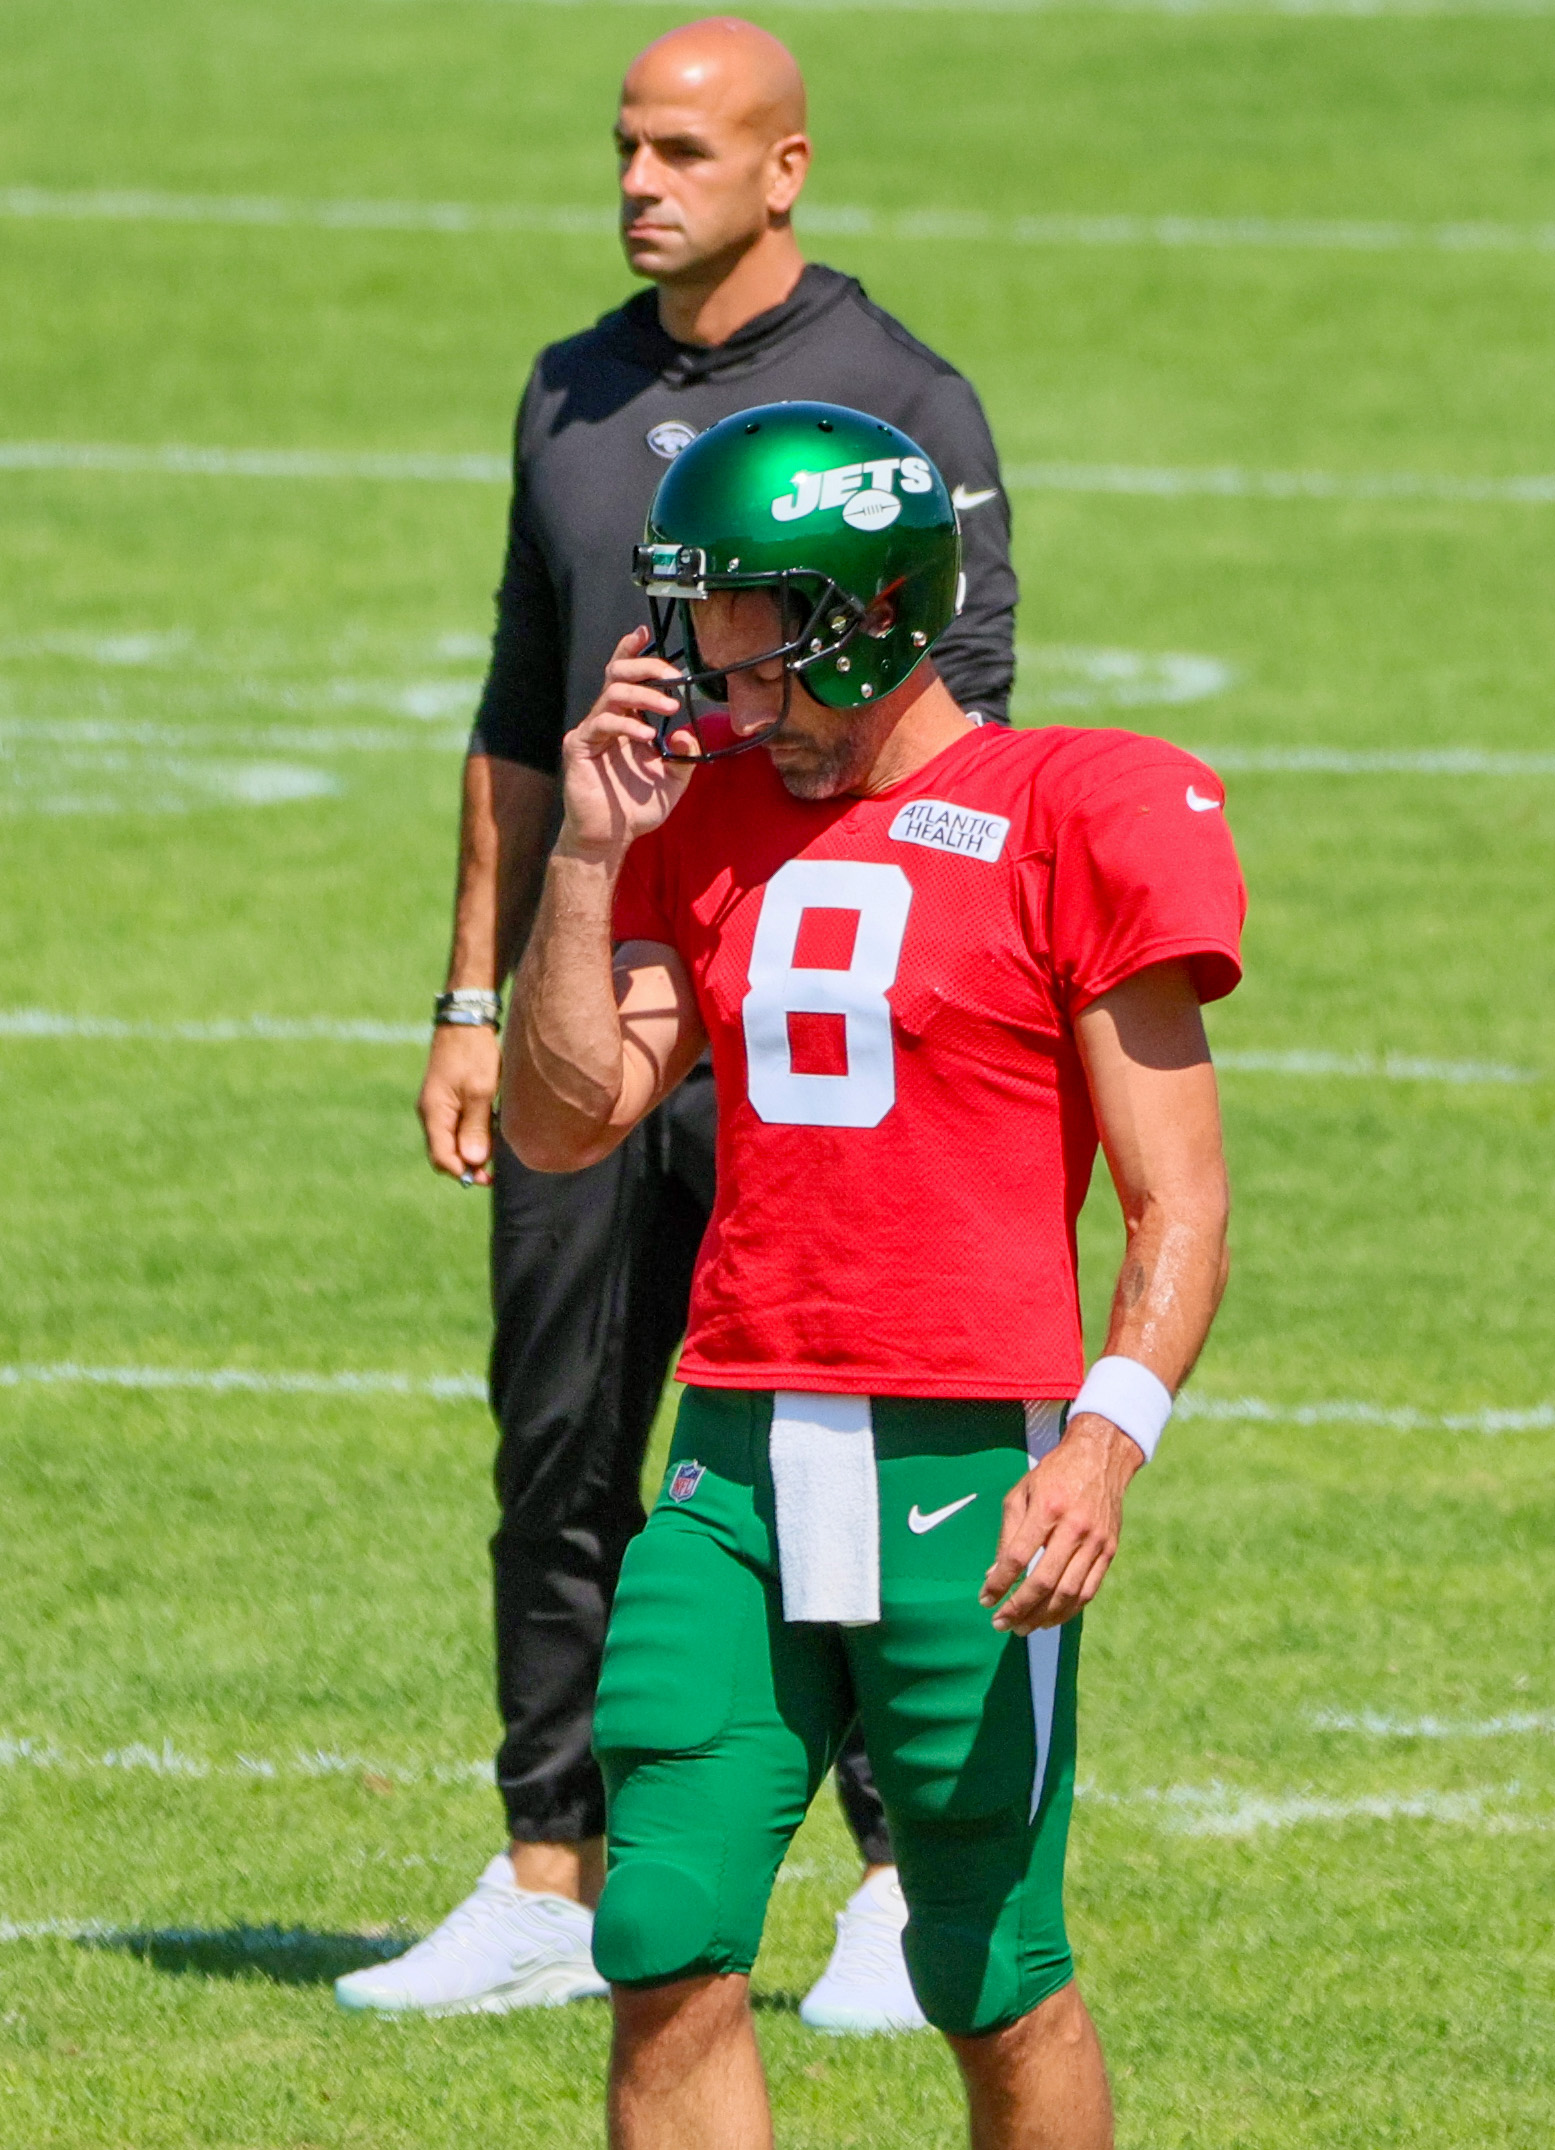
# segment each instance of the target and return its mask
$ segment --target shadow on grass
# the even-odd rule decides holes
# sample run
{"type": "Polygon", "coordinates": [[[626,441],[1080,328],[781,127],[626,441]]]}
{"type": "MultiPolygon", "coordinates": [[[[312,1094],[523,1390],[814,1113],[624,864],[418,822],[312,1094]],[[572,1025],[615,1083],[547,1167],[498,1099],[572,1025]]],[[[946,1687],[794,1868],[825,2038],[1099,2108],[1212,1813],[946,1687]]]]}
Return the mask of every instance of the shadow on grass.
{"type": "Polygon", "coordinates": [[[79,1946],[128,1954],[166,1974],[233,1978],[258,1976],[285,1985],[326,1985],[343,1974],[400,1955],[410,1944],[410,1937],[379,1937],[271,1927],[236,1926],[219,1930],[184,1928],[110,1931],[79,1936],[79,1946]]]}
{"type": "MultiPolygon", "coordinates": [[[[284,1985],[326,1985],[348,1972],[397,1957],[412,1943],[409,1936],[375,1936],[273,1927],[234,1926],[226,1929],[179,1928],[106,1930],[77,1934],[78,1947],[127,1954],[165,1974],[234,1978],[257,1976],[284,1985]]],[[[779,1988],[751,1994],[753,2011],[797,2016],[802,1996],[779,1988]]]]}

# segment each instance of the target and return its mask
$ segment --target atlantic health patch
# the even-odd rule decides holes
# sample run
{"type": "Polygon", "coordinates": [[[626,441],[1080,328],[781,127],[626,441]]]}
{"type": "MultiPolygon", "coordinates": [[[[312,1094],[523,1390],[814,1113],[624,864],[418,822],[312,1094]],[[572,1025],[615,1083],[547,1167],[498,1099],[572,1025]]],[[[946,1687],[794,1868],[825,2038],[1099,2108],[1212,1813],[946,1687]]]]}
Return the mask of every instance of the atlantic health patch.
{"type": "Polygon", "coordinates": [[[888,833],[892,841],[915,844],[991,863],[1000,859],[1011,823],[1006,817],[932,799],[919,799],[906,804],[894,818],[888,833]]]}

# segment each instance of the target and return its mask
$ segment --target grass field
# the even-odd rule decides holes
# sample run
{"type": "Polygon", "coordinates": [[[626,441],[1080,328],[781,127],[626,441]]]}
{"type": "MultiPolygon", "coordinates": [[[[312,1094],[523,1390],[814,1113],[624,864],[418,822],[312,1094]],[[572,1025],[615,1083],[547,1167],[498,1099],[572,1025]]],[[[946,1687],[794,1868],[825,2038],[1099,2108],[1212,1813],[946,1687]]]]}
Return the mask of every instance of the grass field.
{"type": "MultiPolygon", "coordinates": [[[[614,79],[670,9],[461,0],[7,0],[0,117],[0,1090],[6,1125],[0,1318],[0,2144],[15,2150],[423,2150],[598,2141],[605,2011],[401,2026],[342,2017],[328,1979],[439,1918],[497,1845],[485,1570],[490,1432],[481,1403],[484,1200],[432,1182],[411,1117],[421,1019],[442,963],[460,736],[477,686],[505,502],[498,481],[363,476],[351,456],[500,457],[529,358],[627,289],[604,214],[614,79]],[[335,455],[305,475],[69,467],[62,449],[167,447],[335,455]],[[126,1387],[80,1370],[247,1371],[249,1386],[126,1387]]],[[[1246,988],[1214,1015],[1238,1198],[1236,1280],[1184,1417],[1133,1499],[1124,1557],[1091,1622],[1071,1896],[1080,1971],[1108,2044],[1128,2150],[1542,2149],[1555,2133],[1555,1526],[1551,1263],[1554,488],[1497,486],[1555,472],[1548,322],[1555,280],[1555,46],[1538,18],[771,9],[812,76],[818,153],[811,243],[972,373],[1011,471],[1023,589],[1021,719],[1136,723],[1221,756],[1253,897],[1246,988]]],[[[817,2041],[795,2019],[849,1878],[848,1844],[823,1800],[779,1886],[757,1984],[783,2150],[959,2143],[959,2097],[936,2041],[817,2041]]],[[[1102,1305],[1115,1233],[1102,1200],[1086,1218],[1087,1301],[1102,1305]]]]}

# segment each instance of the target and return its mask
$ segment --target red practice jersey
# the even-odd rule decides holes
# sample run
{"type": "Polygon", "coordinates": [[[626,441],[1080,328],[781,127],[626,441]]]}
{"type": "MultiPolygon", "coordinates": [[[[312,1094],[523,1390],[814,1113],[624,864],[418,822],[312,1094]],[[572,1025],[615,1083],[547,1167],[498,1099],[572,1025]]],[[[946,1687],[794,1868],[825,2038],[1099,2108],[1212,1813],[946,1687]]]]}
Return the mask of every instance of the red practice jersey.
{"type": "Polygon", "coordinates": [[[1005,1399],[1071,1398],[1083,1375],[1074,1225],[1090,1179],[1098,1139],[1072,1025],[1085,1005],[1145,966],[1185,958],[1204,1002],[1236,986],[1244,891],[1214,772],[1170,744],[1113,730],[969,731],[904,783],[870,798],[794,801],[761,750],[700,769],[666,823],[630,849],[616,900],[616,938],[668,944],[687,965],[711,1043],[719,1103],[718,1196],[696,1270],[681,1380],[720,1387],[1005,1399]]]}

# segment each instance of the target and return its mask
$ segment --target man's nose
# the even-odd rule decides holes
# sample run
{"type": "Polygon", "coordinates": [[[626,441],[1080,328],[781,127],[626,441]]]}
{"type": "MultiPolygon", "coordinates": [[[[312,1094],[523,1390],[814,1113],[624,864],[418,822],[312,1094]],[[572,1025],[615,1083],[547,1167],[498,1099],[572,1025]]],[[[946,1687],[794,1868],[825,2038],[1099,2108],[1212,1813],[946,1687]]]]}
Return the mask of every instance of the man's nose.
{"type": "Polygon", "coordinates": [[[727,678],[727,711],[733,729],[742,735],[771,726],[777,713],[774,690],[781,680],[781,671],[773,681],[763,681],[759,673],[733,673],[727,678]]]}
{"type": "Polygon", "coordinates": [[[657,198],[662,191],[657,182],[655,163],[650,145],[640,143],[622,168],[619,184],[623,195],[634,200],[651,200],[657,198]]]}

